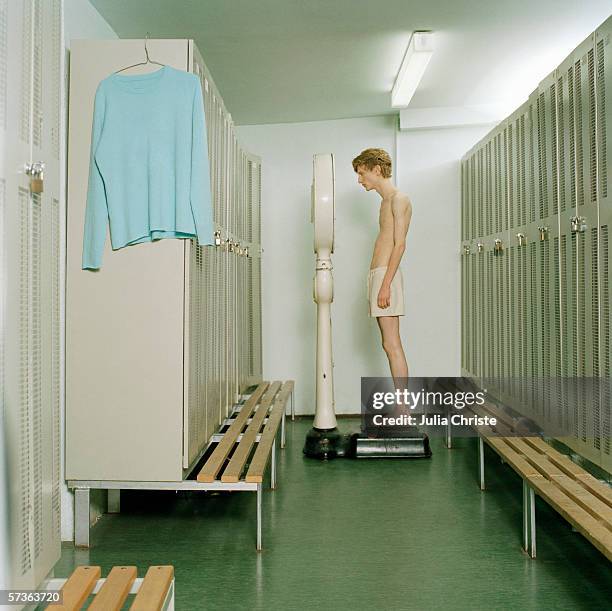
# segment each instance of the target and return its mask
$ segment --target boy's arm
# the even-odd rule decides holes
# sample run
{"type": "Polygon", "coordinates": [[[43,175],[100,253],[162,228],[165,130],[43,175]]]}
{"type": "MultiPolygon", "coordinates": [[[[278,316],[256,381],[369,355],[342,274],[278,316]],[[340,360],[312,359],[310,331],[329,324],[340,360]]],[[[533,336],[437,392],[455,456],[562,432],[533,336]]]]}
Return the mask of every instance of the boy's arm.
{"type": "Polygon", "coordinates": [[[412,210],[412,206],[408,197],[404,195],[395,195],[391,203],[394,226],[393,232],[394,238],[394,245],[383,281],[383,285],[390,286],[403,255],[405,248],[406,237],[411,220],[412,210]]]}

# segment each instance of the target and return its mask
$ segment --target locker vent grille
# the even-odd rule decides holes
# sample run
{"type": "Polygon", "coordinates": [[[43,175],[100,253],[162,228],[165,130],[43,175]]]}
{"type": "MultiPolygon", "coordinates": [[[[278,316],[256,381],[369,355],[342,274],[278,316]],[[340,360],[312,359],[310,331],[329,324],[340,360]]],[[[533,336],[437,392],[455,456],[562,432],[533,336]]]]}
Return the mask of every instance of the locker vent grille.
{"type": "Polygon", "coordinates": [[[20,104],[20,130],[19,134],[21,139],[24,143],[30,143],[31,92],[32,88],[31,78],[32,72],[32,62],[30,61],[32,46],[32,26],[33,14],[32,16],[33,5],[31,1],[23,0],[22,36],[21,77],[20,104]]]}
{"type": "Polygon", "coordinates": [[[484,185],[484,174],[485,170],[483,161],[484,151],[482,147],[478,152],[478,220],[477,235],[483,235],[484,229],[485,200],[484,185]]]}
{"type": "Polygon", "coordinates": [[[528,144],[528,157],[529,203],[529,222],[534,222],[536,218],[535,206],[536,202],[535,173],[536,175],[535,160],[535,150],[534,146],[535,130],[535,120],[533,114],[533,106],[530,104],[528,112],[528,123],[529,127],[528,144]]]}
{"type": "Polygon", "coordinates": [[[30,415],[32,398],[30,393],[32,373],[30,359],[31,343],[30,280],[29,274],[30,264],[30,217],[29,194],[27,190],[20,188],[18,192],[18,198],[20,214],[20,259],[19,263],[20,291],[19,315],[20,319],[20,428],[19,455],[21,510],[18,518],[20,522],[20,564],[21,574],[25,575],[32,567],[31,549],[29,537],[29,526],[27,520],[32,508],[31,454],[30,439],[32,424],[30,415]]]}
{"type": "Polygon", "coordinates": [[[610,359],[610,352],[612,348],[610,340],[610,293],[609,244],[608,225],[603,225],[600,232],[601,256],[601,316],[602,326],[601,333],[602,377],[607,380],[603,387],[602,405],[605,407],[602,411],[602,423],[603,451],[606,455],[611,455],[611,411],[609,407],[612,400],[610,393],[610,378],[611,374],[610,359]]]}
{"type": "Polygon", "coordinates": [[[475,206],[477,205],[476,201],[475,192],[475,178],[476,172],[474,168],[475,156],[473,155],[470,160],[471,170],[470,174],[471,182],[471,196],[472,194],[470,205],[470,233],[469,238],[471,239],[476,236],[475,219],[475,206]]]}
{"type": "Polygon", "coordinates": [[[509,217],[510,228],[514,227],[514,217],[516,206],[514,184],[517,178],[514,169],[514,155],[513,132],[513,125],[509,124],[507,127],[507,161],[508,165],[507,172],[509,208],[505,212],[507,217],[509,217]]]}
{"type": "Polygon", "coordinates": [[[502,219],[503,201],[501,184],[502,180],[501,163],[501,134],[498,134],[495,138],[495,222],[495,232],[500,232],[502,229],[502,219]]]}
{"type": "Polygon", "coordinates": [[[52,383],[51,396],[54,427],[53,432],[53,446],[52,497],[53,529],[54,537],[59,540],[60,536],[60,523],[61,501],[60,483],[61,457],[60,401],[61,391],[61,298],[60,269],[61,263],[60,242],[60,212],[58,199],[52,198],[51,224],[52,286],[52,350],[51,354],[52,364],[52,383]]]}
{"type": "MultiPolygon", "coordinates": [[[[561,268],[560,273],[556,265],[555,268],[555,294],[561,296],[561,289],[567,297],[566,285],[567,277],[567,236],[562,234],[560,246],[560,260],[561,268]]],[[[568,308],[567,299],[562,297],[559,306],[555,309],[558,315],[556,324],[560,332],[558,337],[561,342],[562,334],[567,336],[569,328],[568,325],[568,308]]],[[[569,375],[569,370],[568,359],[562,357],[563,353],[560,349],[558,353],[558,364],[561,370],[560,375],[566,376],[569,375]]],[[[555,247],[558,248],[557,238],[555,238],[555,247]]]]}
{"type": "Polygon", "coordinates": [[[492,200],[491,177],[491,142],[489,141],[486,146],[485,153],[485,181],[486,221],[486,235],[490,235],[492,232],[492,200]]]}
{"type": "MultiPolygon", "coordinates": [[[[591,229],[591,292],[591,322],[593,349],[592,348],[593,365],[593,369],[592,373],[593,377],[598,377],[600,373],[599,336],[599,305],[598,301],[599,283],[598,273],[599,263],[598,256],[599,252],[598,247],[598,230],[596,226],[591,229]]],[[[600,402],[601,398],[598,384],[593,384],[594,396],[591,401],[592,411],[590,418],[593,424],[593,435],[595,448],[599,450],[601,447],[600,428],[600,402]]],[[[584,414],[584,427],[586,432],[588,412],[585,405],[584,414]]]]}
{"type": "Polygon", "coordinates": [[[536,339],[536,335],[538,332],[538,307],[541,308],[543,304],[537,302],[537,286],[536,265],[538,261],[538,257],[536,253],[536,243],[532,241],[529,245],[528,257],[529,263],[530,299],[527,305],[526,310],[527,320],[526,318],[527,333],[526,337],[528,350],[526,357],[526,373],[527,379],[531,386],[528,390],[529,396],[526,398],[533,403],[536,398],[533,394],[537,392],[538,387],[534,382],[534,378],[539,372],[537,368],[538,358],[537,352],[538,346],[536,339]]]}
{"type": "Polygon", "coordinates": [[[578,322],[580,347],[579,349],[580,361],[580,368],[578,372],[579,375],[586,375],[586,302],[585,261],[585,239],[581,236],[578,242],[578,260],[576,261],[578,269],[578,288],[579,320],[578,322]]]}
{"type": "Polygon", "coordinates": [[[589,105],[589,157],[590,175],[589,179],[590,193],[590,202],[597,202],[597,150],[596,127],[596,104],[595,81],[595,74],[594,53],[592,48],[588,53],[588,83],[589,105]]]}
{"type": "Polygon", "coordinates": [[[557,132],[552,134],[556,143],[558,138],[558,151],[561,153],[557,156],[559,183],[558,187],[560,191],[559,196],[559,205],[561,211],[566,211],[566,205],[565,170],[565,127],[563,85],[563,78],[559,78],[557,89],[557,109],[558,117],[556,124],[558,128],[557,132]]]}
{"type": "Polygon", "coordinates": [[[43,122],[43,17],[41,4],[41,0],[34,0],[34,31],[33,46],[32,50],[33,54],[33,141],[36,146],[41,146],[42,142],[43,122]]]}
{"type": "Polygon", "coordinates": [[[51,139],[51,147],[56,159],[59,159],[60,151],[60,87],[62,76],[60,72],[60,60],[62,51],[61,46],[61,21],[62,17],[61,0],[53,0],[51,41],[52,41],[52,76],[50,85],[52,90],[51,139]]]}
{"type": "Polygon", "coordinates": [[[605,81],[604,50],[603,40],[600,40],[597,45],[597,74],[598,98],[597,102],[598,106],[598,130],[600,151],[598,157],[600,166],[599,169],[600,191],[602,198],[607,198],[608,191],[607,176],[607,146],[605,93],[606,89],[605,81]]]}
{"type": "Polygon", "coordinates": [[[581,65],[580,60],[575,62],[575,112],[574,121],[576,133],[576,164],[577,186],[577,203],[579,206],[584,205],[584,200],[583,147],[583,125],[582,84],[581,65]]]}
{"type": "Polygon", "coordinates": [[[540,93],[536,103],[538,120],[538,144],[539,166],[539,218],[542,219],[548,217],[548,196],[547,173],[546,139],[545,108],[545,98],[544,93],[540,93]]]}
{"type": "Polygon", "coordinates": [[[494,336],[494,328],[495,324],[494,317],[494,310],[493,289],[494,285],[492,251],[486,252],[486,281],[487,301],[486,324],[485,332],[483,334],[483,354],[487,355],[486,369],[483,375],[490,376],[494,375],[495,364],[494,359],[494,352],[490,347],[496,345],[495,341],[490,341],[494,336]]]}
{"type": "Polygon", "coordinates": [[[554,82],[550,88],[550,110],[549,114],[551,121],[551,158],[552,180],[553,211],[556,211],[558,204],[558,166],[557,143],[557,131],[558,129],[557,116],[554,111],[556,103],[556,88],[554,82]]]}
{"type": "Polygon", "coordinates": [[[519,119],[519,133],[518,150],[519,172],[519,212],[518,225],[525,225],[527,221],[526,212],[526,195],[527,189],[526,162],[525,125],[525,116],[523,113],[519,119]]]}
{"type": "Polygon", "coordinates": [[[598,342],[599,334],[599,310],[598,298],[599,284],[598,269],[599,265],[598,254],[598,242],[597,227],[592,227],[591,231],[591,293],[592,297],[591,302],[591,319],[593,343],[593,376],[600,376],[599,348],[598,342]]]}
{"type": "Polygon", "coordinates": [[[41,296],[41,195],[31,195],[32,219],[30,244],[31,278],[30,288],[31,300],[30,316],[31,324],[30,362],[31,370],[32,400],[33,470],[34,500],[33,510],[34,524],[34,549],[35,557],[39,556],[42,550],[43,540],[43,517],[42,494],[43,483],[42,468],[42,449],[43,445],[42,430],[42,368],[41,307],[42,303],[41,296]]]}
{"type": "Polygon", "coordinates": [[[571,308],[573,325],[572,330],[574,351],[571,358],[572,364],[571,375],[576,378],[579,373],[579,369],[578,364],[580,357],[578,350],[579,335],[578,304],[578,299],[579,291],[573,288],[578,286],[577,253],[577,237],[575,233],[571,233],[571,252],[570,275],[571,308]]]}
{"type": "Polygon", "coordinates": [[[575,96],[574,89],[574,73],[571,66],[568,71],[569,109],[568,107],[570,125],[569,132],[569,136],[570,142],[569,146],[570,172],[570,182],[571,196],[570,207],[574,206],[577,197],[576,190],[577,186],[576,179],[576,109],[574,100],[575,96]]]}

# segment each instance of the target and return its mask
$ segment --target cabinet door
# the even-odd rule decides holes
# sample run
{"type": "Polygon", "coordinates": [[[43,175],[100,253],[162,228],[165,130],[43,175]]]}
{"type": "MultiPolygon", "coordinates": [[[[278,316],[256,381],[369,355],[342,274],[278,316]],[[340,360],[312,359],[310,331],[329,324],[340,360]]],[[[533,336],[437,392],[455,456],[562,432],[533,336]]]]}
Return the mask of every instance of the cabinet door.
{"type": "Polygon", "coordinates": [[[0,385],[1,389],[0,432],[8,451],[3,453],[6,463],[0,471],[0,503],[6,503],[0,510],[0,530],[11,538],[7,543],[0,540],[0,549],[8,552],[8,558],[0,558],[0,582],[14,588],[36,588],[60,557],[60,264],[60,211],[59,190],[60,120],[61,4],[59,0],[48,2],[7,2],[3,0],[0,5],[0,127],[4,149],[0,158],[0,271],[2,325],[0,329],[0,385]],[[32,190],[24,164],[44,162],[44,191],[32,190]]]}

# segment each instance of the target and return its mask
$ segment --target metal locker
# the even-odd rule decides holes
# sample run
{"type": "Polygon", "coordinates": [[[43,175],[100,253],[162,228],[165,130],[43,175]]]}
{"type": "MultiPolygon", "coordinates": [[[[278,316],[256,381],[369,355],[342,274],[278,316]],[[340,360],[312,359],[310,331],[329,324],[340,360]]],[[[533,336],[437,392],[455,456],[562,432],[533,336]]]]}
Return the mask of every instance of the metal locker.
{"type": "Polygon", "coordinates": [[[600,351],[599,374],[602,378],[600,405],[601,464],[608,472],[612,472],[611,421],[612,414],[611,369],[611,355],[612,347],[610,337],[612,323],[610,303],[611,271],[612,267],[610,259],[610,230],[612,219],[612,198],[610,194],[610,185],[612,185],[612,147],[607,136],[612,136],[612,48],[611,40],[612,25],[609,19],[595,34],[595,82],[597,173],[597,191],[599,226],[599,262],[600,330],[600,351]]]}

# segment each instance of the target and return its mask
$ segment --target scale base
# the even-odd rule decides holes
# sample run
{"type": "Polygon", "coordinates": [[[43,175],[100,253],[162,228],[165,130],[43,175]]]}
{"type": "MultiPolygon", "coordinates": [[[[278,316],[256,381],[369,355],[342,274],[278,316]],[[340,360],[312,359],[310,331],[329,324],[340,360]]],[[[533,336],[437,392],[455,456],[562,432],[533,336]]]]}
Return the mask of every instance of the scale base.
{"type": "Polygon", "coordinates": [[[427,435],[422,433],[415,429],[415,431],[401,437],[396,437],[388,436],[371,438],[359,433],[352,435],[350,456],[356,458],[429,458],[432,454],[429,443],[429,439],[427,435]]]}
{"type": "Polygon", "coordinates": [[[303,452],[306,456],[323,460],[339,457],[356,458],[428,458],[432,455],[428,436],[412,426],[402,437],[396,436],[369,437],[363,433],[357,433],[341,434],[337,428],[324,430],[313,428],[307,433],[303,452]]]}
{"type": "Polygon", "coordinates": [[[303,452],[306,456],[324,460],[337,457],[345,457],[348,446],[348,441],[347,436],[341,434],[337,428],[329,429],[318,429],[314,427],[307,433],[303,452]]]}

